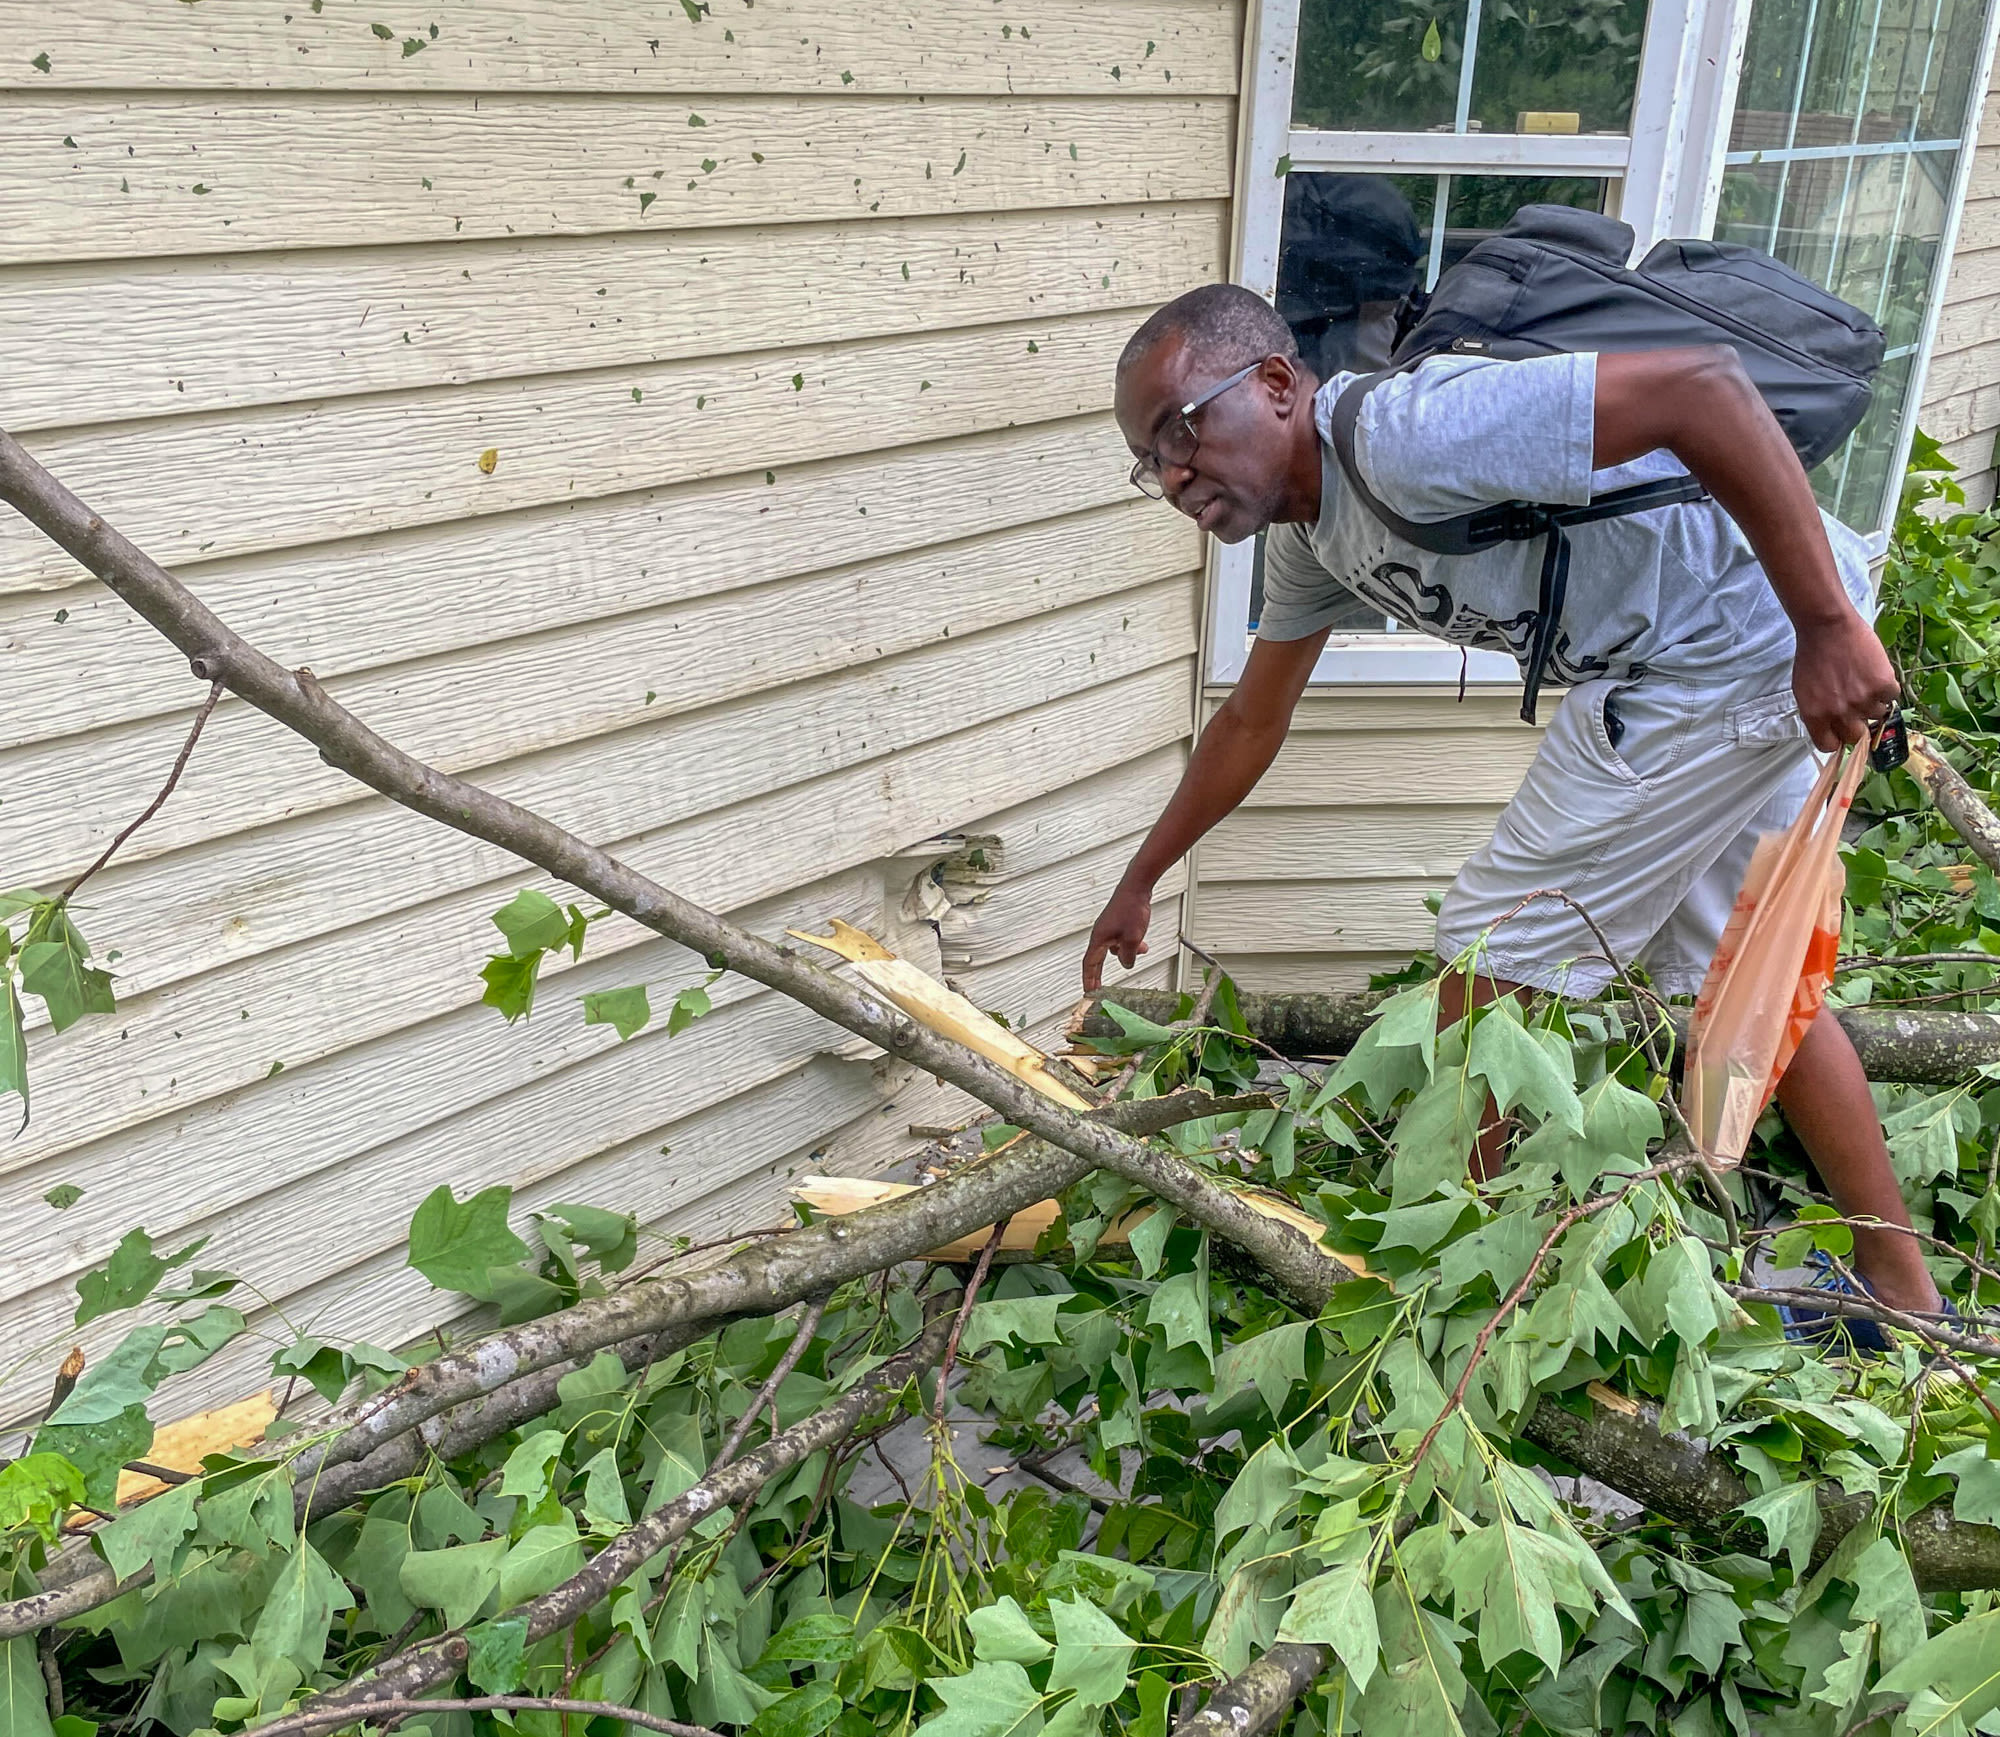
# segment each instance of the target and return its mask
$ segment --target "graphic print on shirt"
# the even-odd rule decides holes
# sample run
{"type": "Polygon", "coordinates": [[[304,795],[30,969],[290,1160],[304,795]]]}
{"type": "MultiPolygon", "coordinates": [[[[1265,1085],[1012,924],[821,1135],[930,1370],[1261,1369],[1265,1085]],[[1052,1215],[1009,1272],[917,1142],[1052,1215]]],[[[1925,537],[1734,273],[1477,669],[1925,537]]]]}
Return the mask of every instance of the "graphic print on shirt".
{"type": "MultiPolygon", "coordinates": [[[[1402,561],[1387,559],[1343,576],[1343,583],[1364,601],[1387,616],[1420,627],[1426,634],[1463,646],[1503,651],[1525,668],[1539,615],[1531,609],[1503,621],[1458,602],[1447,585],[1427,581],[1418,569],[1402,561]]],[[[1545,678],[1556,685],[1573,686],[1610,672],[1611,661],[1599,655],[1576,655],[1567,629],[1558,628],[1545,678]]]]}

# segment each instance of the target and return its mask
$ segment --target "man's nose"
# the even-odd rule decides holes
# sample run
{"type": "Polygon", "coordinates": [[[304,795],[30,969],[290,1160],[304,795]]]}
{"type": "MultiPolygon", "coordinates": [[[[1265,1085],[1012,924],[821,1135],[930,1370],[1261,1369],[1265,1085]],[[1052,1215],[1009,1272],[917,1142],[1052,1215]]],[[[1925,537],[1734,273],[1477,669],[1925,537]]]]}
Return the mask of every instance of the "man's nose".
{"type": "Polygon", "coordinates": [[[1168,502],[1178,510],[1180,506],[1180,496],[1194,479],[1196,472],[1192,464],[1161,463],[1158,468],[1164,495],[1168,502]]]}

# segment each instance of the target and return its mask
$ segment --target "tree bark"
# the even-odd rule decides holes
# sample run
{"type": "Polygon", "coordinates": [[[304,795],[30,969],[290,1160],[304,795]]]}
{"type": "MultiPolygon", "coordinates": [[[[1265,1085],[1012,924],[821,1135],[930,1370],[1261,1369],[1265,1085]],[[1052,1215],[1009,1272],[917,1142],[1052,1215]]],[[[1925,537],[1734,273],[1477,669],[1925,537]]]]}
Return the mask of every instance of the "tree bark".
{"type": "Polygon", "coordinates": [[[1313,1643],[1279,1642],[1214,1692],[1202,1709],[1175,1724],[1172,1737],[1260,1737],[1283,1719],[1314,1682],[1331,1668],[1335,1658],[1330,1648],[1313,1643]]]}
{"type": "MultiPolygon", "coordinates": [[[[1988,1064],[2000,1061],[2000,1013],[1860,1008],[1835,1009],[1872,1080],[1945,1086],[1988,1064]]],[[[1380,992],[1267,994],[1240,991],[1238,1000],[1252,1037],[1287,1055],[1341,1055],[1349,1051],[1387,996],[1380,992]]],[[[1179,999],[1173,991],[1124,987],[1091,998],[1086,1011],[1072,1026],[1073,1036],[1084,1042],[1121,1036],[1121,1028],[1096,1005],[1109,1000],[1150,1020],[1170,1020],[1179,999]]],[[[1669,1008],[1677,1046],[1684,1046],[1689,1009],[1669,1008]]],[[[1621,1009],[1629,1025],[1633,1010],[1621,1009]]]]}
{"type": "Polygon", "coordinates": [[[1925,736],[1911,735],[1908,768],[1928,792],[1939,811],[1989,869],[2000,874],[2000,819],[1925,736]]]}

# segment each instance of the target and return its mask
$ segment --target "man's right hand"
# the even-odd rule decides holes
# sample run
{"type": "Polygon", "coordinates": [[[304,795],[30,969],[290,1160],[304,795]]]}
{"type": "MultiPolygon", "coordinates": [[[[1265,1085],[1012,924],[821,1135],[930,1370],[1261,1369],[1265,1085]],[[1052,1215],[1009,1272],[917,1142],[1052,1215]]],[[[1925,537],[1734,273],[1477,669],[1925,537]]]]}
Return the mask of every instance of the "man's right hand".
{"type": "Polygon", "coordinates": [[[1083,964],[1082,976],[1084,991],[1093,993],[1101,989],[1106,953],[1115,954],[1121,964],[1129,970],[1138,956],[1147,952],[1146,936],[1151,922],[1152,901],[1150,888],[1120,885],[1104,908],[1091,933],[1083,964]]]}

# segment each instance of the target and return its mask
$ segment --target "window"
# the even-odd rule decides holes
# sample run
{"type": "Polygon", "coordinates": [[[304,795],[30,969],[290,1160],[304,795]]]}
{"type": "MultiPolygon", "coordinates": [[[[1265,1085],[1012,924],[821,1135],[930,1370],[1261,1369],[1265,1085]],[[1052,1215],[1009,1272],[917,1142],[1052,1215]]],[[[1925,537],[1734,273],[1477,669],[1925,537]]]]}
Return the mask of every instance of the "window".
{"type": "MultiPolygon", "coordinates": [[[[1273,297],[1317,373],[1381,364],[1399,299],[1412,287],[1428,285],[1524,204],[1549,201],[1614,213],[1635,227],[1641,250],[1665,234],[1710,234],[1763,248],[1876,316],[1890,341],[1873,408],[1856,435],[1813,478],[1826,507],[1865,531],[1884,525],[1909,434],[1992,41],[1985,0],[1622,0],[1261,0],[1241,170],[1238,278],[1273,297]]],[[[1373,614],[1360,601],[1329,639],[1315,681],[1459,680],[1459,653],[1373,614]]],[[[1261,603],[1261,548],[1218,549],[1209,677],[1226,682],[1240,672],[1261,603]]],[[[1515,682],[1510,659],[1474,652],[1471,679],[1515,682]]]]}

